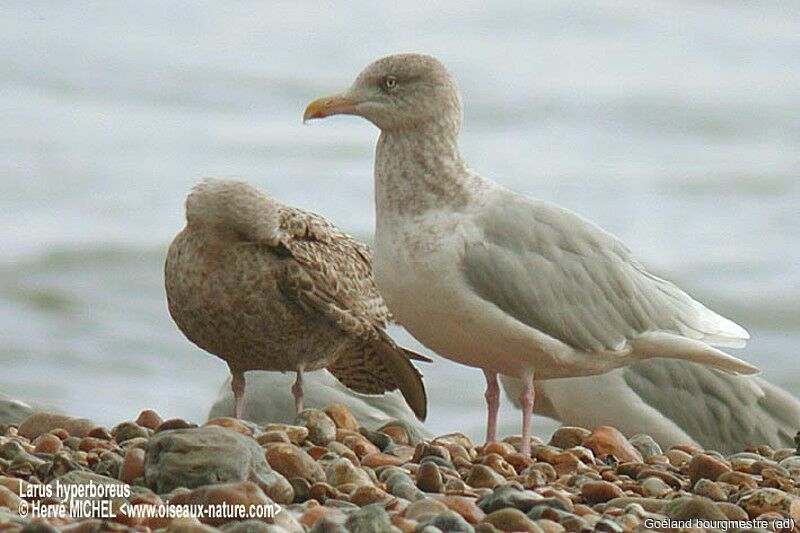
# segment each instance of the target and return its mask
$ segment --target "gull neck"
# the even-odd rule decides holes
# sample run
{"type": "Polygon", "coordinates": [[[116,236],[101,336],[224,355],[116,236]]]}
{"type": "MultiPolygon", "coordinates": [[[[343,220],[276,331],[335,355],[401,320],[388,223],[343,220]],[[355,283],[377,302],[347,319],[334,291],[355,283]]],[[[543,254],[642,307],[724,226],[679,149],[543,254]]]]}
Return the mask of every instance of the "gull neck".
{"type": "Polygon", "coordinates": [[[458,150],[458,129],[455,123],[430,121],[416,127],[382,131],[376,147],[375,170],[375,196],[378,221],[385,215],[420,215],[427,211],[445,207],[457,209],[466,205],[474,196],[481,179],[467,167],[458,150]]]}

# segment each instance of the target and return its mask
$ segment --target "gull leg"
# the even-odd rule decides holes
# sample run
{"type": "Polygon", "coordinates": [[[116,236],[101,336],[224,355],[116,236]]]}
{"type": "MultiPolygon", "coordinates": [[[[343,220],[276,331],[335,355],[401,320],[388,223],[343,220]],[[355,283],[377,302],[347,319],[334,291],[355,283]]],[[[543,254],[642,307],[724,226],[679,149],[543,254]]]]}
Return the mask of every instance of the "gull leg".
{"type": "Polygon", "coordinates": [[[522,428],[522,446],[521,453],[524,455],[530,455],[531,418],[534,402],[534,394],[533,375],[523,377],[523,387],[519,399],[522,406],[523,415],[522,428]]]}
{"type": "Polygon", "coordinates": [[[295,399],[295,403],[296,413],[300,413],[304,408],[303,374],[303,370],[301,366],[296,371],[296,379],[294,383],[291,388],[291,390],[295,399]]]}
{"type": "Polygon", "coordinates": [[[486,385],[485,397],[487,405],[487,432],[486,443],[496,441],[496,435],[497,419],[499,407],[499,389],[497,377],[497,373],[484,370],[487,386],[486,385]]]}
{"type": "Polygon", "coordinates": [[[232,378],[231,383],[231,387],[234,395],[235,403],[235,416],[238,420],[242,418],[243,410],[243,405],[245,389],[245,380],[244,373],[231,369],[231,374],[232,378]]]}

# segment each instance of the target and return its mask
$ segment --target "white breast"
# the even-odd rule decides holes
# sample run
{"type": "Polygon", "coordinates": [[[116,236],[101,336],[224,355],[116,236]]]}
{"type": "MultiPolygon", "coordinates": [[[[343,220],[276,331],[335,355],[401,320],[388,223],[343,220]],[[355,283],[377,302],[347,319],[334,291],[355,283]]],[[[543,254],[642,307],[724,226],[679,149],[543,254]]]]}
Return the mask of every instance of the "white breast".
{"type": "Polygon", "coordinates": [[[540,347],[535,332],[511,318],[494,306],[478,298],[467,286],[463,276],[459,270],[465,245],[468,239],[473,238],[473,229],[468,219],[455,217],[450,213],[446,220],[441,215],[429,213],[415,220],[396,220],[380,227],[376,233],[374,266],[377,285],[395,319],[423,344],[444,357],[466,365],[489,369],[508,375],[522,375],[543,364],[553,364],[540,347]]]}

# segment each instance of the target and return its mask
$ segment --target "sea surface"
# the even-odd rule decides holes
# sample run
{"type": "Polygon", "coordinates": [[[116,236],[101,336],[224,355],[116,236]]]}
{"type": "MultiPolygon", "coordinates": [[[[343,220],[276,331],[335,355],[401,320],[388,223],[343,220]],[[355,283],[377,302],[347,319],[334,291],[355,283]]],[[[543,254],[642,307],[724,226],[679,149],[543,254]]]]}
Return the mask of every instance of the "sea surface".
{"type": "MultiPolygon", "coordinates": [[[[466,110],[461,152],[474,168],[511,188],[573,208],[619,236],[652,271],[679,284],[703,302],[747,327],[753,340],[736,354],[760,366],[766,378],[800,395],[800,3],[793,1],[651,1],[561,0],[470,3],[457,2],[153,1],[40,2],[6,0],[0,4],[0,391],[23,399],[50,405],[108,424],[133,417],[147,405],[166,415],[202,421],[227,373],[225,364],[185,341],[167,314],[162,284],[162,266],[167,243],[182,225],[183,198],[194,183],[209,175],[244,178],[282,200],[323,214],[360,239],[371,241],[374,222],[372,160],[377,130],[363,120],[344,116],[304,126],[299,119],[308,100],[345,88],[365,64],[377,56],[400,51],[425,51],[445,61],[460,82],[466,110]]],[[[460,429],[478,438],[484,425],[482,372],[439,359],[424,368],[431,399],[429,427],[434,434],[460,429]]],[[[501,415],[505,430],[518,429],[518,415],[506,406],[501,415]]],[[[539,418],[534,429],[543,433],[552,426],[539,418]]],[[[398,327],[398,339],[414,344],[398,327]]]]}

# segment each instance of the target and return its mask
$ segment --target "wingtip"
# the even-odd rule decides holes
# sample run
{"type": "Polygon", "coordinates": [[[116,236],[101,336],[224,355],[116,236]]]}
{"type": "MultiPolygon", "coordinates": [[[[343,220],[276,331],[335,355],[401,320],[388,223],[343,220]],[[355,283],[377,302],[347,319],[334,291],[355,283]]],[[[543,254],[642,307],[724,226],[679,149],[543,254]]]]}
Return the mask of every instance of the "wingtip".
{"type": "Polygon", "coordinates": [[[427,356],[413,350],[407,348],[401,347],[401,348],[408,358],[415,360],[424,362],[428,363],[432,363],[433,359],[427,356]]]}
{"type": "Polygon", "coordinates": [[[395,381],[409,407],[420,421],[424,421],[427,416],[427,392],[423,382],[422,375],[410,360],[407,350],[399,348],[391,341],[380,343],[377,352],[381,357],[386,367],[395,377],[395,381]]]}

